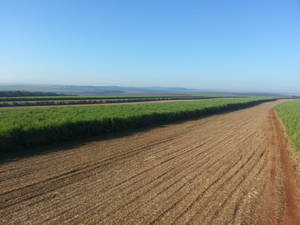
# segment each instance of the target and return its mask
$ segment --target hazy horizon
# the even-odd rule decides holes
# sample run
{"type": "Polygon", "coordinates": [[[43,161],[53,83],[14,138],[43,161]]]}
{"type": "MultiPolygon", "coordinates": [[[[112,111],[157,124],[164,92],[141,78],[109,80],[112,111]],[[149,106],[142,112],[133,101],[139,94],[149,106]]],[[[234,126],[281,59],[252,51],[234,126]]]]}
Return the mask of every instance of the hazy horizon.
{"type": "MultiPolygon", "coordinates": [[[[229,93],[236,94],[266,94],[271,95],[269,94],[280,95],[300,95],[300,92],[287,91],[275,91],[277,92],[269,91],[263,91],[243,90],[215,89],[197,89],[180,86],[133,86],[111,85],[84,85],[80,84],[76,85],[66,84],[43,84],[21,83],[0,83],[0,91],[43,91],[42,87],[46,88],[44,92],[52,92],[61,93],[59,90],[64,87],[71,87],[79,90],[82,88],[103,88],[107,90],[128,89],[136,89],[145,91],[145,93],[149,90],[155,90],[157,91],[162,90],[162,93],[167,93],[168,90],[170,94],[173,88],[174,93],[193,93],[191,92],[200,93],[224,93],[231,94],[229,93]],[[51,91],[52,90],[48,88],[55,88],[51,91]]],[[[151,91],[148,93],[151,94],[151,91]]]]}
{"type": "Polygon", "coordinates": [[[0,10],[0,84],[11,83],[54,85],[84,85],[107,86],[148,87],[154,86],[226,91],[251,92],[300,93],[300,2],[296,0],[278,1],[280,0],[244,1],[231,0],[225,2],[203,1],[188,1],[184,2],[174,1],[122,1],[118,0],[106,2],[98,1],[58,1],[44,2],[33,0],[3,1],[0,10]]]}

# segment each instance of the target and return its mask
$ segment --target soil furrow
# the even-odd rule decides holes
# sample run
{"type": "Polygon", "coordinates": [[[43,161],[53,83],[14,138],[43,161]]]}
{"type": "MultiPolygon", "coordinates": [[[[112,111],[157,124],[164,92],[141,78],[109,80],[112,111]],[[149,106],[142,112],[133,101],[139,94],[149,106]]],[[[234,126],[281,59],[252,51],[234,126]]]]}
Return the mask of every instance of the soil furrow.
{"type": "Polygon", "coordinates": [[[253,107],[237,111],[160,127],[111,139],[101,140],[94,139],[81,145],[62,146],[56,151],[4,163],[0,165],[0,224],[100,224],[104,225],[117,224],[127,225],[140,224],[264,224],[292,225],[298,224],[296,195],[297,187],[293,182],[293,173],[289,162],[288,147],[275,113],[271,110],[279,102],[269,102],[253,107]]]}

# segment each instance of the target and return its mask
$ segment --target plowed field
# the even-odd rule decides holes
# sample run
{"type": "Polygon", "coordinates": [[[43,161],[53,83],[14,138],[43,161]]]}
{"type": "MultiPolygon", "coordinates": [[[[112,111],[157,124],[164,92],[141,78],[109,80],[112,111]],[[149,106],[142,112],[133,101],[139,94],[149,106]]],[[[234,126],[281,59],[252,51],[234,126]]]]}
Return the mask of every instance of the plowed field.
{"type": "Polygon", "coordinates": [[[105,225],[116,224],[176,224],[180,225],[187,224],[283,224],[287,225],[299,224],[299,212],[297,208],[297,187],[290,162],[289,150],[273,108],[279,102],[269,102],[247,109],[153,129],[114,139],[90,142],[82,145],[66,147],[58,151],[5,163],[0,166],[0,224],[101,224],[105,225]]]}

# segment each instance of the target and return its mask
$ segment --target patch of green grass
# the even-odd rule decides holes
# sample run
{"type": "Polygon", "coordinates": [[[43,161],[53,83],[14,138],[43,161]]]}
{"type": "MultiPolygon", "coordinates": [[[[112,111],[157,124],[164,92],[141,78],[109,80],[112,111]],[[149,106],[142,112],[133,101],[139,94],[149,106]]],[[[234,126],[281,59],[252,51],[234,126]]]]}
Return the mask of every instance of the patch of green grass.
{"type": "Polygon", "coordinates": [[[293,142],[297,150],[300,150],[300,100],[296,100],[288,102],[282,103],[276,106],[276,111],[277,109],[278,114],[286,127],[287,131],[293,142]]]}
{"type": "Polygon", "coordinates": [[[225,111],[238,109],[254,105],[262,101],[272,100],[268,98],[236,98],[234,99],[219,99],[198,101],[159,103],[123,105],[109,105],[81,107],[49,108],[21,109],[4,109],[0,110],[0,147],[1,151],[15,151],[19,149],[30,148],[36,146],[76,139],[84,137],[97,136],[108,133],[112,133],[130,129],[141,128],[158,124],[169,123],[175,121],[183,120],[225,111]]]}

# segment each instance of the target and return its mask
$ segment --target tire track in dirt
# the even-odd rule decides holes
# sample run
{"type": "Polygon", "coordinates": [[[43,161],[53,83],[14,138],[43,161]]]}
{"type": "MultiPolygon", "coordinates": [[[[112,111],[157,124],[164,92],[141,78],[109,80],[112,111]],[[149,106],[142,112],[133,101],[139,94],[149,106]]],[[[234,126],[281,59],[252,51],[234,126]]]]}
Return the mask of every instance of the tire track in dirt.
{"type": "MultiPolygon", "coordinates": [[[[200,166],[191,168],[191,171],[181,171],[180,175],[181,174],[184,172],[185,172],[179,179],[175,180],[176,181],[172,183],[166,187],[162,188],[164,189],[162,190],[157,193],[155,192],[154,196],[149,200],[146,203],[154,199],[164,192],[166,191],[174,185],[181,181],[185,178],[185,174],[187,173],[191,174],[192,172],[205,166],[206,164],[205,162],[202,166],[200,163],[200,166]]],[[[187,182],[186,182],[171,194],[168,198],[172,198],[172,196],[173,196],[184,187],[187,183],[192,181],[196,179],[197,177],[201,175],[201,173],[208,168],[204,168],[201,172],[197,171],[195,175],[187,182]]],[[[209,165],[209,168],[218,163],[220,159],[219,159],[209,165]]],[[[114,213],[118,213],[116,212],[122,208],[118,208],[118,209],[114,211],[114,213]]],[[[137,209],[137,207],[133,209],[133,211],[137,209]]],[[[140,196],[142,196],[146,193],[144,193],[140,196]]],[[[221,158],[224,158],[225,154],[224,156],[221,158]]],[[[127,214],[125,217],[125,219],[127,215],[128,216],[127,214]]],[[[174,168],[171,169],[174,170],[174,168]]],[[[150,190],[153,191],[153,189],[150,190]]],[[[162,183],[161,181],[160,184],[162,183]]]]}
{"type": "MultiPolygon", "coordinates": [[[[157,184],[156,184],[152,187],[147,187],[147,188],[146,192],[144,192],[138,196],[134,197],[134,199],[129,202],[132,202],[138,198],[142,196],[146,193],[148,193],[153,190],[153,187],[157,186],[157,184]]],[[[161,180],[154,179],[147,184],[151,184],[155,181],[158,182],[159,180],[158,186],[160,184],[165,180],[167,179],[165,177],[164,180],[160,181],[161,180]]],[[[173,170],[175,169],[173,168],[170,169],[166,172],[168,172],[172,171],[174,175],[174,172],[177,172],[173,170]]],[[[127,195],[132,193],[133,191],[130,191],[126,193],[127,195]]],[[[98,205],[94,207],[93,210],[96,210],[99,205],[98,205]]],[[[116,211],[122,208],[122,207],[119,207],[119,208],[114,211],[116,211]]],[[[127,205],[129,204],[127,202],[123,207],[127,205]]],[[[83,215],[85,215],[85,212],[82,212],[84,213],[80,213],[83,215]]],[[[162,172],[163,170],[163,168],[159,168],[161,169],[162,172]]],[[[198,153],[199,156],[202,153],[198,153]]],[[[141,186],[143,187],[147,186],[145,185],[141,186]]],[[[139,188],[135,190],[136,191],[141,188],[139,188]]],[[[90,209],[86,210],[88,211],[92,210],[90,209]]],[[[122,202],[125,200],[121,200],[122,202]]],[[[112,214],[111,212],[108,214],[112,214]]],[[[165,172],[164,176],[166,174],[165,172]]],[[[170,176],[171,175],[167,176],[170,177],[170,176]]],[[[186,151],[185,153],[187,153],[186,151]]]]}
{"type": "Polygon", "coordinates": [[[81,146],[66,147],[60,151],[18,160],[0,165],[0,224],[144,224],[297,224],[297,211],[294,199],[297,187],[290,183],[293,179],[285,153],[286,143],[284,137],[280,137],[280,129],[275,116],[270,111],[277,103],[272,102],[234,112],[162,127],[111,140],[93,141],[81,146]]]}
{"type": "MultiPolygon", "coordinates": [[[[206,200],[201,202],[202,205],[208,205],[210,201],[211,202],[215,202],[218,197],[222,192],[223,185],[228,182],[235,178],[235,179],[239,181],[237,186],[234,189],[230,187],[231,192],[230,193],[223,202],[220,208],[220,204],[219,202],[217,206],[213,206],[206,207],[206,209],[201,211],[197,211],[195,215],[189,219],[188,224],[192,223],[192,221],[198,221],[194,218],[200,216],[207,210],[205,218],[209,218],[210,213],[211,211],[216,209],[215,207],[217,207],[217,209],[214,215],[209,223],[211,223],[214,218],[215,217],[219,214],[225,204],[230,198],[236,190],[242,183],[247,177],[252,170],[253,170],[256,165],[255,163],[254,165],[250,170],[250,172],[243,173],[242,178],[241,180],[240,177],[236,177],[236,175],[238,175],[240,168],[223,183],[219,186],[217,188],[213,193],[213,194],[209,196],[206,200]]],[[[250,160],[249,158],[248,162],[244,163],[241,167],[245,167],[246,165],[250,160]]],[[[176,219],[181,219],[179,215],[176,219]]],[[[178,222],[176,220],[172,223],[178,222]]],[[[179,224],[181,223],[176,223],[179,224]]]]}
{"type": "MultiPolygon", "coordinates": [[[[3,171],[3,173],[6,172],[11,172],[12,170],[22,168],[22,172],[16,173],[18,174],[12,173],[13,174],[7,173],[10,175],[6,176],[2,176],[1,178],[2,180],[6,180],[12,178],[22,177],[32,173],[33,171],[34,173],[34,168],[35,162],[31,162],[29,167],[23,164],[20,165],[19,168],[12,168],[8,169],[11,171],[3,171]]],[[[151,149],[152,146],[158,145],[166,141],[162,140],[158,139],[158,140],[153,141],[153,143],[141,143],[140,146],[136,145],[132,148],[130,147],[131,143],[127,143],[129,150],[134,149],[134,152],[136,152],[140,149],[142,150],[146,150],[151,149]]],[[[49,159],[49,158],[38,163],[37,164],[40,170],[41,169],[47,168],[52,164],[56,162],[54,161],[58,159],[62,156],[54,156],[49,159]],[[44,168],[41,168],[41,164],[44,165],[44,168]],[[50,165],[48,164],[50,161],[50,165]]],[[[114,143],[110,143],[109,149],[106,149],[106,152],[120,148],[120,144],[116,143],[112,142],[114,143]]],[[[105,156],[103,156],[103,157],[99,163],[110,158],[113,159],[113,156],[118,157],[120,156],[120,152],[116,152],[115,154],[109,154],[109,158],[105,158],[105,156]]],[[[71,157],[75,154],[71,152],[73,151],[69,151],[64,154],[64,157],[71,157]]],[[[92,162],[86,162],[79,165],[76,165],[76,167],[86,166],[86,164],[89,164],[94,161],[90,161],[92,162]]],[[[167,141],[171,139],[175,139],[177,135],[175,133],[174,137],[171,136],[165,139],[167,141]]],[[[67,171],[73,170],[74,164],[71,164],[70,166],[70,170],[67,171]]],[[[4,187],[1,183],[0,188],[4,190],[5,187],[4,187]]],[[[24,177],[24,181],[28,179],[28,177],[24,177]]],[[[58,153],[54,153],[52,154],[59,155],[58,153]]],[[[85,149],[86,152],[90,149],[85,149]]],[[[13,183],[8,185],[13,186],[13,183]]],[[[129,155],[130,152],[125,153],[129,155]]],[[[13,179],[10,180],[14,181],[13,179]]]]}
{"type": "MultiPolygon", "coordinates": [[[[116,211],[120,210],[122,207],[121,207],[116,210],[116,211]]],[[[151,188],[150,190],[152,190],[151,188]]],[[[124,217],[123,215],[122,217],[124,217]]],[[[223,144],[224,144],[224,143],[223,142],[223,144]]],[[[148,192],[149,192],[149,191],[148,190],[148,192]]],[[[120,222],[119,221],[119,223],[120,223],[120,222]]]]}
{"type": "MultiPolygon", "coordinates": [[[[233,167],[227,169],[229,170],[226,171],[220,176],[212,183],[192,201],[192,203],[182,212],[184,213],[179,214],[178,217],[175,218],[175,222],[180,218],[188,212],[190,212],[191,208],[195,206],[198,201],[205,195],[208,190],[209,190],[214,186],[221,182],[221,184],[219,185],[221,186],[225,185],[224,184],[229,182],[234,176],[238,174],[239,170],[243,168],[248,162],[252,157],[253,159],[254,154],[252,154],[247,160],[247,161],[240,166],[234,173],[233,175],[232,175],[227,179],[223,182],[222,183],[221,181],[223,177],[227,174],[229,174],[229,171],[233,169],[241,160],[241,158],[235,163],[233,167]]],[[[216,191],[214,192],[213,192],[212,196],[214,196],[217,191],[216,191]]],[[[174,215],[169,217],[173,217],[176,216],[175,212],[174,215]]],[[[186,199],[188,197],[186,196],[182,199],[186,199]]],[[[219,186],[217,190],[221,189],[220,188],[219,186]]]]}

